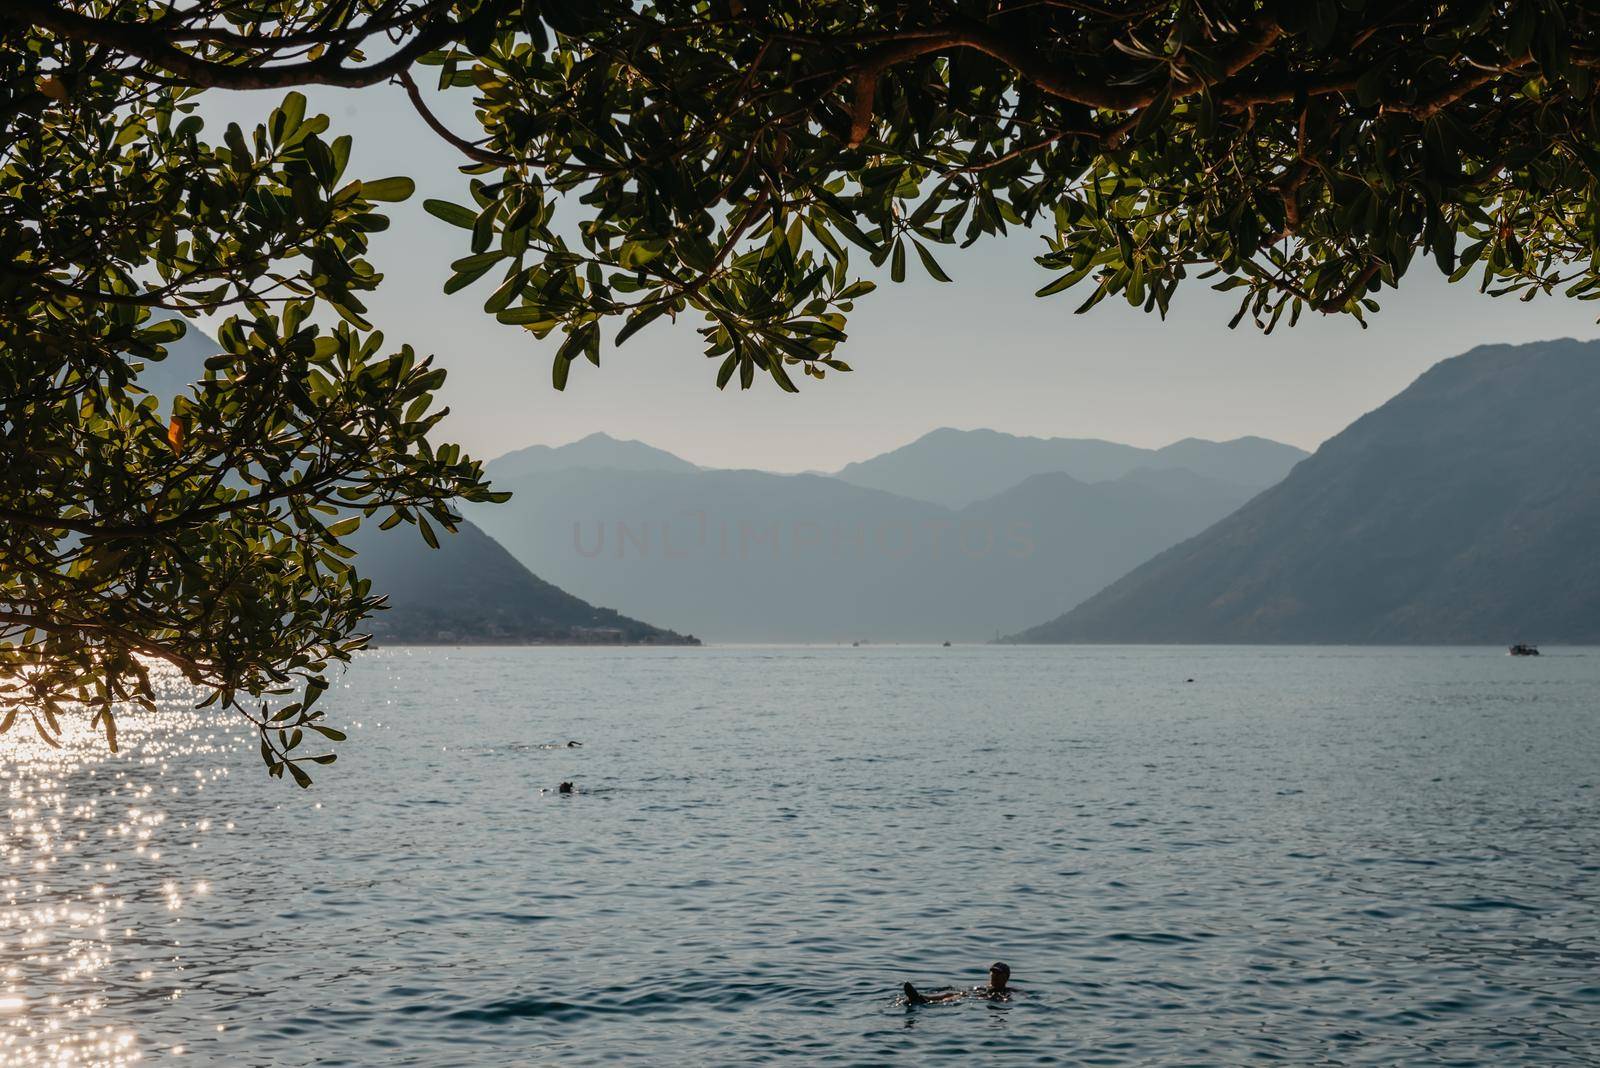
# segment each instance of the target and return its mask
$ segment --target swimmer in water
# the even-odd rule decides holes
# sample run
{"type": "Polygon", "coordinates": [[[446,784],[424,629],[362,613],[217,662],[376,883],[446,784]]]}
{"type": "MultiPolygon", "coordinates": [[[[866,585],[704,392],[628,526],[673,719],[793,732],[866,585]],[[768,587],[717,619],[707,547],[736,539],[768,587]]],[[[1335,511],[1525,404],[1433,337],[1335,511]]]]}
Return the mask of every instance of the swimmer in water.
{"type": "Polygon", "coordinates": [[[996,962],[989,968],[989,986],[929,995],[920,994],[910,981],[904,983],[903,989],[907,1004],[915,1005],[952,1002],[969,997],[975,997],[993,1000],[1008,1000],[1010,992],[1009,985],[1010,968],[1002,962],[996,962]]]}

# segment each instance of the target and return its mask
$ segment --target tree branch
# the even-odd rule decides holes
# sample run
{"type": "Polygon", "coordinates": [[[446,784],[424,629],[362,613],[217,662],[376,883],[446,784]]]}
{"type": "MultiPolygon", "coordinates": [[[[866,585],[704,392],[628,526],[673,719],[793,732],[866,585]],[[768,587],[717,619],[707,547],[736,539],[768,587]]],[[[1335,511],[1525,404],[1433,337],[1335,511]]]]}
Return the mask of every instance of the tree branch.
{"type": "Polygon", "coordinates": [[[270,67],[253,67],[206,60],[174,46],[166,32],[152,23],[120,23],[89,17],[64,9],[47,0],[8,0],[10,16],[66,37],[107,46],[171,72],[186,83],[201,87],[240,90],[282,89],[311,84],[353,88],[377,84],[410,67],[421,56],[464,34],[475,20],[492,19],[495,9],[491,3],[484,3],[471,17],[458,23],[451,19],[447,8],[437,8],[411,39],[385,59],[360,67],[344,67],[335,53],[331,62],[321,60],[270,67]]]}
{"type": "Polygon", "coordinates": [[[470,158],[491,165],[508,168],[519,166],[519,161],[510,156],[486,150],[458,136],[439,119],[427,105],[418,88],[408,71],[403,70],[396,74],[396,80],[403,86],[412,105],[421,118],[438,135],[470,158]]]}

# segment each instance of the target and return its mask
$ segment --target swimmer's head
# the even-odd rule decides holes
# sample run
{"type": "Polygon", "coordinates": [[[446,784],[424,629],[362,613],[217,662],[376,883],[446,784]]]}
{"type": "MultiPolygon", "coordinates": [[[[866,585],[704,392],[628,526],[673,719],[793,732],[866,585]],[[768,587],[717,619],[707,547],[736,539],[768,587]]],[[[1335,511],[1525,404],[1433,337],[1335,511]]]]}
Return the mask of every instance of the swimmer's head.
{"type": "Polygon", "coordinates": [[[1008,966],[1001,962],[996,962],[991,966],[989,974],[991,991],[1002,991],[1006,989],[1011,971],[1008,966]]]}

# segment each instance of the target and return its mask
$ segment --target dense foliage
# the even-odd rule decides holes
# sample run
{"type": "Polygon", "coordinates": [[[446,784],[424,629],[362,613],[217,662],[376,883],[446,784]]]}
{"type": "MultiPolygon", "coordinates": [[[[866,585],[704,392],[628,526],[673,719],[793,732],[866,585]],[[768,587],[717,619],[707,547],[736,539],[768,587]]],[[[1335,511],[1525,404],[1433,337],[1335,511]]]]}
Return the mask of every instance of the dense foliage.
{"type": "MultiPolygon", "coordinates": [[[[409,194],[409,181],[347,179],[348,140],[306,113],[294,86],[396,84],[465,165],[463,196],[425,206],[464,232],[447,291],[482,284],[485,311],[540,338],[558,334],[553,381],[654,322],[691,315],[723,384],[848,369],[836,354],[853,302],[869,292],[849,256],[945,280],[941,250],[1016,228],[1043,233],[1041,296],[1072,290],[1081,311],[1110,296],[1162,314],[1185,278],[1239,293],[1239,313],[1268,330],[1307,311],[1366,316],[1420,255],[1454,279],[1474,274],[1489,293],[1599,295],[1595,68],[1600,62],[1600,13],[1558,0],[1282,0],[6,0],[0,19],[0,329],[5,474],[0,475],[0,637],[9,706],[54,727],[54,701],[71,694],[97,701],[109,732],[111,702],[144,689],[140,655],[163,656],[228,703],[305,678],[318,693],[325,663],[346,654],[373,597],[341,558],[342,509],[451,525],[450,498],[486,496],[475,466],[426,438],[438,374],[406,350],[386,353],[359,300],[379,279],[363,257],[367,234],[386,224],[374,205],[409,194]],[[168,413],[136,392],[132,369],[176,337],[172,314],[229,316],[209,378],[168,413]],[[270,90],[281,103],[256,130],[208,131],[190,111],[199,91],[270,90]],[[435,104],[452,92],[472,94],[478,129],[452,128],[435,104]]],[[[283,733],[264,723],[264,754],[281,771],[307,708],[290,704],[283,733]]]]}
{"type": "Polygon", "coordinates": [[[10,30],[0,54],[0,425],[0,730],[30,716],[44,739],[55,741],[65,704],[85,705],[115,747],[117,702],[153,700],[150,657],[171,663],[191,683],[257,722],[268,768],[309,783],[302,761],[329,762],[332,753],[298,750],[304,739],[341,739],[313,704],[327,687],[326,668],[361,646],[358,624],[378,603],[339,542],[366,517],[417,523],[428,540],[455,522],[452,500],[487,498],[476,464],[425,436],[441,415],[430,400],[444,375],[405,346],[392,350],[362,316],[361,298],[380,278],[364,258],[368,235],[387,223],[377,208],[411,192],[409,178],[364,182],[344,175],[349,137],[324,138],[328,120],[305,115],[304,98],[293,94],[255,130],[227,129],[213,146],[187,108],[195,92],[124,64],[103,47],[60,34],[21,36],[10,30]],[[136,387],[136,372],[184,335],[183,314],[224,317],[203,382],[161,402],[136,387]]]}

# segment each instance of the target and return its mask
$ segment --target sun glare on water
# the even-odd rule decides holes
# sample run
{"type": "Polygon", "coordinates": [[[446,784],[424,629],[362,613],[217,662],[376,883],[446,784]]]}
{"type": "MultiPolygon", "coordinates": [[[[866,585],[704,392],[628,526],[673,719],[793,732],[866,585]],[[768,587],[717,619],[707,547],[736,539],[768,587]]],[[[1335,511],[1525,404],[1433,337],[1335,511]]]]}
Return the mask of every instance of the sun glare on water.
{"type": "Polygon", "coordinates": [[[176,671],[153,669],[162,697],[154,714],[129,707],[119,715],[123,751],[113,757],[85,718],[66,723],[60,749],[48,747],[21,724],[0,738],[0,790],[5,808],[0,848],[0,1064],[10,1068],[133,1065],[147,1055],[129,1021],[142,1001],[179,996],[183,990],[181,936],[176,933],[192,900],[206,894],[207,885],[180,886],[162,852],[199,847],[209,819],[173,829],[158,802],[164,794],[203,787],[203,780],[170,787],[164,779],[169,759],[230,748],[232,724],[222,725],[215,713],[195,712],[176,671]],[[151,929],[149,917],[159,912],[174,930],[151,929]]]}

